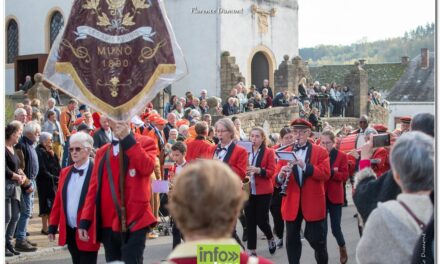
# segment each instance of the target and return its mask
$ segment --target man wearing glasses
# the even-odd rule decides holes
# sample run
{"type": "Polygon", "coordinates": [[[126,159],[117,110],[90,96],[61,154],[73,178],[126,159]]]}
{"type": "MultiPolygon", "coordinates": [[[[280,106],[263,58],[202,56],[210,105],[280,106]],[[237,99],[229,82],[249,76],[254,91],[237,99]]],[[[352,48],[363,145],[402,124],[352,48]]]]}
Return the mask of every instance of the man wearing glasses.
{"type": "Polygon", "coordinates": [[[286,185],[286,195],[282,201],[282,205],[281,209],[283,220],[286,221],[286,248],[289,264],[297,264],[300,260],[302,248],[300,233],[303,218],[306,223],[304,235],[314,250],[317,263],[328,263],[328,257],[326,243],[325,227],[326,209],[326,201],[324,188],[324,184],[330,177],[330,167],[329,156],[326,150],[320,146],[314,145],[307,141],[311,132],[312,124],[304,119],[299,118],[294,120],[291,124],[296,142],[295,146],[287,148],[286,151],[294,151],[296,159],[291,161],[280,160],[277,165],[276,174],[276,185],[281,186],[286,185]]]}
{"type": "Polygon", "coordinates": [[[356,149],[359,148],[365,144],[364,134],[366,129],[368,128],[369,124],[368,116],[366,115],[364,115],[359,118],[359,128],[351,133],[352,134],[356,134],[358,135],[356,139],[356,149]]]}

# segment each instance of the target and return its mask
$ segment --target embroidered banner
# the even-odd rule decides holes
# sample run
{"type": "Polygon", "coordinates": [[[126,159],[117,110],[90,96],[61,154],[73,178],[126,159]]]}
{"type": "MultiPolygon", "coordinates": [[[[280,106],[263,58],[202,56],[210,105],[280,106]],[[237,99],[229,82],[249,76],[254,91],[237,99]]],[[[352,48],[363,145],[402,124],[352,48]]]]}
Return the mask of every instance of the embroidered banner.
{"type": "Polygon", "coordinates": [[[68,94],[115,119],[128,120],[133,116],[142,111],[145,105],[154,98],[158,92],[186,74],[186,67],[182,53],[176,41],[161,0],[74,0],[70,17],[62,35],[57,40],[53,46],[45,70],[46,79],[68,94]]]}

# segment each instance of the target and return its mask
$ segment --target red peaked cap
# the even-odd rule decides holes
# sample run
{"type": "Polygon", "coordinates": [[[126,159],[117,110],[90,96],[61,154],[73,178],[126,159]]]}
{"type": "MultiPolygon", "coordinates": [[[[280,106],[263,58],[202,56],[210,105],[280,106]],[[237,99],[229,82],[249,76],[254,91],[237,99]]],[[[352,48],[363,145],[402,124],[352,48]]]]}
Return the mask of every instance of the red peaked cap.
{"type": "Polygon", "coordinates": [[[400,118],[400,121],[403,123],[410,123],[412,119],[411,116],[404,116],[400,118]]]}
{"type": "Polygon", "coordinates": [[[383,133],[388,131],[388,127],[382,124],[377,124],[372,127],[378,132],[382,132],[383,133]]]}
{"type": "Polygon", "coordinates": [[[291,127],[292,126],[295,128],[309,128],[311,129],[313,125],[311,123],[306,120],[301,118],[296,118],[298,119],[294,119],[291,123],[291,127]]]}

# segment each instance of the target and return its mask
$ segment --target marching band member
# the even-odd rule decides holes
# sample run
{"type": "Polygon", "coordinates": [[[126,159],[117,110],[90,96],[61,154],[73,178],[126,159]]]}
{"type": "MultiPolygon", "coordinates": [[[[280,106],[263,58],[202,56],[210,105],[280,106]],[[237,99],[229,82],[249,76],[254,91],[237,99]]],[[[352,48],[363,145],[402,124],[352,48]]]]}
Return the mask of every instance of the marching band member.
{"type": "MultiPolygon", "coordinates": [[[[347,262],[348,257],[343,234],[341,228],[342,205],[344,204],[344,183],[348,178],[348,162],[347,155],[335,148],[335,134],[331,131],[324,131],[321,135],[320,145],[327,150],[330,158],[330,165],[331,175],[329,180],[325,184],[326,201],[327,209],[330,219],[332,232],[337,241],[340,251],[340,262],[343,264],[347,262]]],[[[327,237],[327,222],[325,225],[325,232],[327,237]]]]}
{"type": "Polygon", "coordinates": [[[118,122],[111,120],[110,125],[117,139],[99,149],[96,154],[95,163],[91,178],[89,190],[87,194],[79,225],[79,236],[82,241],[102,242],[105,249],[105,257],[107,262],[119,260],[128,263],[142,263],[147,231],[151,226],[156,224],[156,219],[153,215],[150,205],[150,176],[153,170],[157,150],[153,140],[148,137],[131,134],[129,123],[118,122]],[[96,235],[88,233],[96,227],[96,235]],[[91,220],[95,220],[93,227],[91,220]]]}
{"type": "MultiPolygon", "coordinates": [[[[179,175],[185,166],[188,164],[186,159],[185,158],[187,152],[187,148],[185,144],[185,143],[179,141],[175,143],[174,143],[171,148],[171,155],[173,162],[174,160],[174,165],[170,173],[170,177],[169,179],[171,183],[174,181],[176,175],[179,175]]],[[[175,247],[181,243],[182,235],[175,223],[174,222],[172,228],[173,240],[173,244],[172,248],[174,249],[175,247]]]]}
{"type": "Polygon", "coordinates": [[[187,151],[186,160],[189,162],[198,158],[205,157],[212,146],[210,142],[205,139],[208,135],[208,126],[206,122],[202,121],[195,124],[195,131],[197,134],[196,138],[192,141],[188,143],[187,144],[187,151]]]}
{"type": "Polygon", "coordinates": [[[410,131],[410,124],[412,119],[411,116],[404,116],[400,118],[401,125],[400,129],[397,129],[393,131],[393,134],[397,136],[398,137],[402,135],[402,134],[410,131]]]}
{"type": "Polygon", "coordinates": [[[245,178],[247,169],[248,159],[248,155],[246,150],[242,147],[234,143],[235,135],[236,131],[233,123],[229,118],[225,118],[218,120],[215,124],[215,128],[217,136],[219,139],[219,144],[211,147],[208,153],[208,157],[213,159],[220,160],[229,165],[234,172],[238,175],[242,181],[245,178]]]}
{"type": "MultiPolygon", "coordinates": [[[[378,148],[373,148],[373,153],[371,157],[370,158],[372,170],[376,173],[377,177],[381,176],[391,168],[390,166],[389,159],[389,151],[388,151],[383,147],[376,147],[378,148]]],[[[365,133],[365,141],[368,142],[372,140],[372,136],[378,134],[376,130],[372,128],[368,128],[365,133]]]]}
{"type": "MultiPolygon", "coordinates": [[[[246,150],[242,147],[238,145],[233,141],[236,136],[236,130],[232,121],[228,118],[224,118],[219,120],[215,124],[215,128],[217,136],[219,140],[219,144],[212,146],[208,153],[207,158],[219,160],[229,165],[229,166],[242,181],[245,179],[247,170],[248,158],[248,154],[246,150]]],[[[242,247],[244,250],[244,245],[243,245],[234,227],[233,236],[236,240],[242,247]]]]}
{"type": "MultiPolygon", "coordinates": [[[[59,237],[58,244],[61,246],[67,244],[70,255],[74,264],[89,263],[97,263],[97,253],[101,244],[90,241],[85,242],[80,240],[76,231],[79,223],[81,214],[84,208],[84,202],[87,194],[92,172],[94,166],[93,162],[89,157],[93,148],[93,138],[88,134],[83,132],[79,132],[72,135],[69,140],[69,151],[74,164],[70,166],[63,168],[60,173],[58,189],[50,216],[50,225],[48,231],[50,241],[54,240],[57,229],[59,228],[59,237]]],[[[91,228],[91,232],[96,231],[91,228]]]]}
{"type": "Polygon", "coordinates": [[[327,151],[321,147],[308,142],[308,136],[310,135],[312,126],[308,121],[299,118],[290,123],[293,127],[293,133],[298,143],[293,147],[288,147],[287,151],[294,151],[297,160],[288,162],[283,160],[278,161],[276,172],[277,176],[277,184],[285,191],[286,195],[283,199],[282,204],[282,214],[283,218],[286,222],[286,248],[289,264],[295,264],[299,263],[302,248],[300,235],[301,225],[304,219],[306,223],[304,235],[314,250],[317,263],[328,263],[328,258],[325,233],[324,229],[326,213],[326,206],[324,184],[330,177],[330,170],[329,157],[327,151]]]}
{"type": "MultiPolygon", "coordinates": [[[[279,248],[283,247],[284,227],[284,222],[281,215],[281,209],[282,197],[280,194],[280,188],[276,185],[274,180],[274,190],[272,198],[270,207],[270,211],[272,215],[274,224],[274,232],[278,239],[277,242],[277,247],[279,248]]],[[[285,127],[280,130],[281,144],[273,146],[274,151],[294,143],[294,138],[291,127],[285,127]]]]}
{"type": "Polygon", "coordinates": [[[276,244],[269,222],[269,210],[273,189],[273,177],[275,170],[275,155],[274,150],[266,146],[267,140],[264,130],[260,127],[255,127],[251,130],[249,138],[252,143],[252,151],[249,156],[249,165],[247,169],[247,172],[250,177],[250,196],[248,201],[245,206],[245,212],[247,231],[247,246],[251,256],[256,256],[257,236],[257,225],[264,233],[268,241],[269,251],[272,255],[276,250],[276,244]]]}

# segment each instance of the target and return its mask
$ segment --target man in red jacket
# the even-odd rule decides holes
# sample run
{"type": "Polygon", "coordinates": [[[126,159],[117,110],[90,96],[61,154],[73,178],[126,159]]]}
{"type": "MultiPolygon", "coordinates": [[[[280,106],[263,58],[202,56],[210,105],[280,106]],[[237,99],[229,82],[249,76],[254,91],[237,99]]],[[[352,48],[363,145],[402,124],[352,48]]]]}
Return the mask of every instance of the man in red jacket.
{"type": "Polygon", "coordinates": [[[154,168],[156,152],[156,146],[151,138],[132,134],[128,123],[111,121],[110,125],[116,138],[98,150],[96,154],[95,163],[89,188],[79,226],[79,236],[81,240],[86,241],[90,239],[104,243],[106,261],[109,262],[118,260],[127,263],[142,263],[146,237],[149,227],[156,224],[156,220],[152,213],[150,202],[150,176],[154,168]],[[96,237],[89,237],[88,231],[94,218],[96,225],[96,237]],[[123,162],[119,162],[122,157],[123,162]]]}
{"type": "Polygon", "coordinates": [[[196,138],[192,141],[188,143],[187,144],[187,149],[186,160],[189,162],[198,158],[200,158],[205,157],[212,146],[210,142],[205,139],[208,135],[208,126],[206,122],[202,121],[198,122],[195,126],[195,131],[197,134],[196,138]]]}
{"type": "Polygon", "coordinates": [[[276,173],[277,177],[276,182],[286,191],[286,195],[283,199],[281,208],[283,220],[286,221],[286,248],[289,264],[295,264],[299,263],[302,248],[300,235],[301,225],[304,219],[306,223],[304,235],[314,250],[317,263],[328,263],[328,258],[325,232],[326,204],[324,184],[330,177],[330,168],[329,157],[327,151],[321,147],[308,142],[308,138],[311,132],[312,124],[306,120],[298,118],[291,123],[293,127],[293,133],[297,142],[293,148],[289,147],[286,151],[293,151],[297,160],[292,161],[280,160],[277,166],[276,173]]]}
{"type": "MultiPolygon", "coordinates": [[[[328,151],[330,159],[331,177],[325,184],[325,189],[327,201],[327,211],[330,217],[332,233],[336,239],[340,249],[340,263],[346,263],[348,258],[344,237],[341,228],[342,205],[344,204],[344,183],[348,177],[348,164],[347,155],[335,148],[335,134],[331,131],[324,131],[321,135],[320,139],[321,139],[320,145],[328,151]]],[[[325,224],[325,232],[327,236],[327,224],[325,224]]]]}

